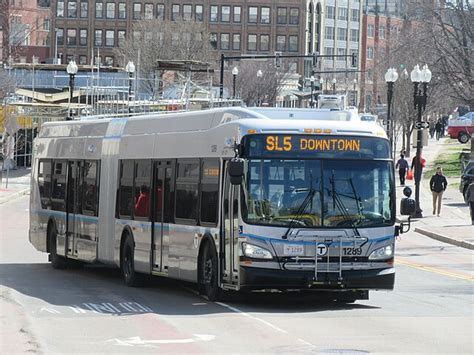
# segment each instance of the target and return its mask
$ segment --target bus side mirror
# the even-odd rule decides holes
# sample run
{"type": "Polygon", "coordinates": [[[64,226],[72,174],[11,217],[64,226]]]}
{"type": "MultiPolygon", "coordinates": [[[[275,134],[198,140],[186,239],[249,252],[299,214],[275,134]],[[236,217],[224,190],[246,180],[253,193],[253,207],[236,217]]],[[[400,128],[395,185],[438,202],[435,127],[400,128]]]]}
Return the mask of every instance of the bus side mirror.
{"type": "Polygon", "coordinates": [[[241,185],[243,180],[244,172],[244,162],[243,160],[238,158],[233,158],[229,163],[229,168],[228,170],[230,178],[230,181],[232,185],[241,185]]]}

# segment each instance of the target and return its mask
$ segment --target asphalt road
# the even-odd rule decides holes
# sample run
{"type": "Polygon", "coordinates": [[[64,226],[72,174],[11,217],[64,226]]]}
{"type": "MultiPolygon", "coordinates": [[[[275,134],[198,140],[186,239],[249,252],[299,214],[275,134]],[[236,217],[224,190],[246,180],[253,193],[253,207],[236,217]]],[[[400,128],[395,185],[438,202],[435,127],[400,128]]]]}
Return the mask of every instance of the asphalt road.
{"type": "Polygon", "coordinates": [[[320,303],[313,296],[268,294],[231,297],[223,303],[208,302],[196,294],[191,285],[175,281],[156,278],[147,287],[139,289],[127,288],[122,282],[118,270],[95,266],[61,271],[53,270],[47,262],[47,255],[36,251],[28,242],[28,196],[0,206],[0,354],[28,353],[221,353],[325,353],[333,354],[360,353],[461,353],[470,354],[474,353],[473,280],[473,251],[448,245],[413,233],[404,235],[397,245],[397,271],[396,290],[392,292],[372,292],[370,300],[348,305],[320,303]]]}

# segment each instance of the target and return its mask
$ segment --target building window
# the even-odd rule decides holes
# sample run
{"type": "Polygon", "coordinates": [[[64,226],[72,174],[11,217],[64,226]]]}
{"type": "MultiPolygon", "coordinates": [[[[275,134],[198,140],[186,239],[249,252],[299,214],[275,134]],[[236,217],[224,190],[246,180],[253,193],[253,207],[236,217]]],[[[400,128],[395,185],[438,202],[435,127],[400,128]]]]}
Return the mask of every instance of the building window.
{"type": "Polygon", "coordinates": [[[338,55],[337,60],[342,62],[346,61],[347,58],[346,57],[342,57],[346,55],[346,49],[344,48],[339,48],[337,49],[337,53],[338,55]]]}
{"type": "Polygon", "coordinates": [[[238,23],[242,22],[241,21],[241,6],[234,6],[233,9],[233,22],[238,23]]]}
{"type": "Polygon", "coordinates": [[[269,51],[269,35],[260,35],[260,51],[269,51]]]}
{"type": "Polygon", "coordinates": [[[150,4],[148,3],[144,5],[144,19],[146,20],[150,20],[154,18],[153,15],[154,4],[150,4]]]}
{"type": "Polygon", "coordinates": [[[367,27],[367,37],[373,38],[374,36],[374,25],[370,24],[367,27]]]}
{"type": "Polygon", "coordinates": [[[248,22],[251,23],[257,23],[258,17],[258,8],[256,7],[249,7],[248,18],[248,22]]]}
{"type": "Polygon", "coordinates": [[[114,30],[106,30],[106,46],[111,47],[113,47],[115,45],[114,34],[114,30]]]}
{"type": "Polygon", "coordinates": [[[291,52],[298,52],[298,36],[289,36],[289,42],[288,51],[291,52]]]}
{"type": "Polygon", "coordinates": [[[233,42],[232,46],[233,50],[240,50],[241,46],[241,35],[239,34],[233,34],[233,42]]]}
{"type": "Polygon", "coordinates": [[[214,5],[210,7],[210,22],[217,22],[218,20],[218,6],[214,6],[214,5]]]}
{"type": "Polygon", "coordinates": [[[260,23],[265,24],[269,24],[270,22],[270,8],[268,7],[261,7],[260,18],[260,23]]]}
{"type": "Polygon", "coordinates": [[[287,8],[285,8],[279,7],[277,10],[277,23],[280,24],[286,24],[287,22],[287,8]]]}
{"type": "Polygon", "coordinates": [[[354,22],[359,22],[360,18],[359,20],[359,10],[357,9],[351,9],[351,20],[354,22]]]}
{"type": "Polygon", "coordinates": [[[231,7],[229,6],[221,6],[221,22],[230,22],[230,15],[231,7]]]}
{"type": "Polygon", "coordinates": [[[220,46],[221,50],[229,50],[230,46],[229,44],[230,40],[230,35],[225,33],[224,33],[222,34],[221,35],[221,41],[220,46]]]}
{"type": "Polygon", "coordinates": [[[348,15],[348,9],[344,7],[339,7],[338,10],[338,19],[343,21],[347,21],[348,15]]]}
{"type": "Polygon", "coordinates": [[[75,46],[77,43],[77,30],[75,29],[68,29],[67,32],[67,45],[75,46]]]}
{"type": "Polygon", "coordinates": [[[286,50],[286,36],[284,35],[279,35],[277,36],[276,45],[276,50],[281,52],[285,52],[286,50]]]}
{"type": "Polygon", "coordinates": [[[367,59],[373,59],[374,57],[374,51],[373,47],[367,47],[367,59]]]}
{"type": "Polygon", "coordinates": [[[334,48],[332,47],[325,47],[325,55],[333,56],[334,54],[334,48]]]}
{"type": "Polygon", "coordinates": [[[126,3],[119,3],[118,6],[118,18],[121,19],[126,19],[126,3]]]}
{"type": "Polygon", "coordinates": [[[95,58],[94,56],[94,65],[99,66],[100,66],[102,62],[101,63],[101,58],[100,56],[96,56],[95,58]]]}
{"type": "Polygon", "coordinates": [[[359,30],[357,29],[351,29],[350,35],[350,39],[351,41],[358,42],[359,40],[359,30]]]}
{"type": "Polygon", "coordinates": [[[118,47],[123,47],[125,44],[126,35],[126,31],[124,30],[118,30],[117,33],[117,43],[118,47]]]}
{"type": "Polygon", "coordinates": [[[385,39],[385,26],[381,25],[379,27],[379,38],[381,39],[385,39]]]}
{"type": "Polygon", "coordinates": [[[88,18],[88,1],[86,0],[81,0],[80,5],[80,18],[88,18]]]}
{"type": "Polygon", "coordinates": [[[141,18],[141,14],[142,4],[140,3],[134,3],[133,6],[133,19],[140,20],[141,18]]]}
{"type": "Polygon", "coordinates": [[[87,56],[83,55],[80,55],[79,58],[79,64],[82,65],[86,65],[87,63],[87,56]]]}
{"type": "Polygon", "coordinates": [[[248,37],[248,42],[247,49],[250,51],[256,51],[257,49],[257,35],[253,34],[249,34],[248,37]]]}
{"type": "Polygon", "coordinates": [[[329,19],[335,19],[335,7],[333,6],[326,6],[326,18],[329,19]]]}
{"type": "Polygon", "coordinates": [[[80,29],[79,34],[80,39],[79,44],[81,46],[87,46],[87,29],[80,29]]]}
{"type": "Polygon", "coordinates": [[[299,23],[299,9],[297,8],[291,8],[290,11],[289,24],[294,25],[298,25],[299,23]]]}
{"type": "Polygon", "coordinates": [[[217,49],[217,33],[211,33],[210,36],[210,43],[213,49],[217,49]]]}
{"type": "Polygon", "coordinates": [[[204,18],[203,17],[203,6],[201,5],[196,5],[195,8],[195,20],[199,22],[202,22],[204,18]]]}
{"type": "Polygon", "coordinates": [[[101,2],[96,2],[95,11],[95,17],[98,18],[103,18],[103,3],[101,2]]]}
{"type": "Polygon", "coordinates": [[[57,30],[56,28],[57,45],[64,45],[64,29],[58,28],[57,30]]]}
{"type": "Polygon", "coordinates": [[[115,3],[108,2],[106,5],[106,18],[109,19],[114,19],[115,17],[115,3]]]}
{"type": "Polygon", "coordinates": [[[191,20],[192,18],[192,5],[183,5],[183,19],[187,20],[191,20]]]}
{"type": "Polygon", "coordinates": [[[75,1],[68,1],[68,5],[67,16],[69,18],[76,18],[77,16],[77,2],[75,1]]]}
{"type": "Polygon", "coordinates": [[[63,18],[64,16],[64,1],[57,1],[56,17],[57,16],[59,18],[63,18]]]}
{"type": "Polygon", "coordinates": [[[104,61],[105,61],[105,65],[108,66],[113,66],[114,62],[114,58],[111,56],[105,56],[104,61]]]}
{"type": "Polygon", "coordinates": [[[102,30],[95,30],[94,39],[94,45],[97,47],[101,47],[103,45],[102,40],[102,30]]]}
{"type": "Polygon", "coordinates": [[[164,20],[165,16],[165,5],[163,4],[157,4],[156,7],[156,18],[160,20],[164,20]]]}
{"type": "Polygon", "coordinates": [[[50,29],[50,19],[46,18],[43,21],[42,29],[46,31],[49,31],[50,29]]]}
{"type": "Polygon", "coordinates": [[[337,39],[341,41],[347,41],[347,29],[345,28],[338,28],[337,31],[338,31],[338,35],[337,39]]]}
{"type": "Polygon", "coordinates": [[[328,26],[326,26],[325,29],[325,39],[330,40],[334,40],[334,27],[328,26]]]}

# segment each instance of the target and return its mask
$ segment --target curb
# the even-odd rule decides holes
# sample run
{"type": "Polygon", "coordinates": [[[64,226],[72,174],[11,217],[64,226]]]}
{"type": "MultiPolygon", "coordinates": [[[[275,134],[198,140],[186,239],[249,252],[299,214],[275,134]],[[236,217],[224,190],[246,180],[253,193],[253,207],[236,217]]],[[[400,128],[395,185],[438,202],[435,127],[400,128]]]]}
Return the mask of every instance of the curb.
{"type": "Polygon", "coordinates": [[[1,205],[10,201],[18,197],[29,194],[30,190],[29,188],[25,188],[27,189],[20,190],[16,192],[12,193],[7,196],[6,196],[3,198],[0,197],[0,205],[1,205]]]}
{"type": "Polygon", "coordinates": [[[466,241],[460,240],[450,237],[437,233],[432,232],[421,228],[415,227],[413,232],[416,232],[431,238],[437,240],[453,245],[464,248],[472,250],[474,250],[474,244],[466,241]]]}

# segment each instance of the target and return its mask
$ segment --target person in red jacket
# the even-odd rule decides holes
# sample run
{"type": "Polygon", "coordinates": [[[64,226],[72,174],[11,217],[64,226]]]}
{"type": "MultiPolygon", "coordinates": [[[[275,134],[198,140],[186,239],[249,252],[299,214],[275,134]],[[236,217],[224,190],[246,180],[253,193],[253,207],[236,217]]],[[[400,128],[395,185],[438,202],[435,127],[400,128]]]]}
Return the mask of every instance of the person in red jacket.
{"type": "Polygon", "coordinates": [[[149,211],[150,197],[148,187],[144,185],[143,184],[140,188],[140,194],[135,205],[135,216],[140,217],[148,217],[149,215],[149,211]]]}

